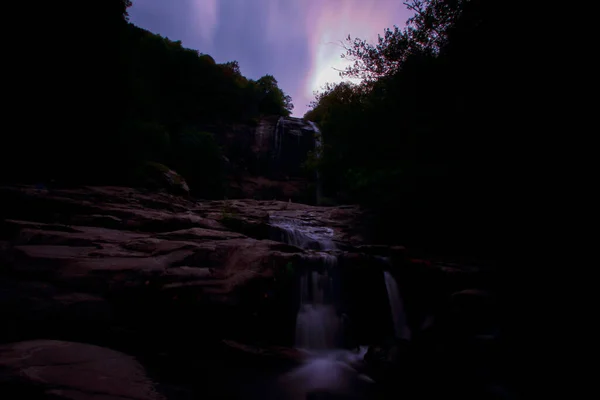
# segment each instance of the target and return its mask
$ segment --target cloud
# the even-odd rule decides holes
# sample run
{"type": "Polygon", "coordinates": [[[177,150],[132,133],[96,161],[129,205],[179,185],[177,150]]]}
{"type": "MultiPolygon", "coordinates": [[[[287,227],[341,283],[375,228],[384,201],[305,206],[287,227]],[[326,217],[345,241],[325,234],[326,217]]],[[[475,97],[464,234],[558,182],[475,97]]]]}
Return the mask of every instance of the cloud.
{"type": "Polygon", "coordinates": [[[376,40],[378,34],[382,33],[385,28],[395,25],[403,26],[409,14],[401,2],[384,0],[363,1],[359,0],[333,0],[328,2],[309,1],[310,8],[306,22],[306,26],[310,45],[311,63],[310,70],[303,84],[303,91],[301,96],[312,100],[314,91],[320,90],[326,82],[334,83],[342,81],[337,70],[343,70],[350,62],[340,57],[344,51],[340,43],[349,35],[372,41],[376,40]]]}
{"type": "Polygon", "coordinates": [[[130,14],[132,22],[139,26],[174,40],[181,40],[184,46],[210,54],[218,62],[237,60],[244,75],[256,79],[266,74],[273,74],[284,91],[292,96],[295,106],[294,115],[303,116],[314,97],[312,92],[319,89],[327,82],[337,82],[341,80],[334,68],[343,69],[347,62],[339,57],[343,51],[339,44],[349,35],[374,41],[385,28],[395,25],[403,26],[409,14],[400,0],[134,0],[130,14]]]}
{"type": "Polygon", "coordinates": [[[202,39],[206,43],[212,43],[213,41],[215,32],[219,22],[219,7],[218,0],[192,0],[192,11],[191,15],[196,28],[202,39]]]}

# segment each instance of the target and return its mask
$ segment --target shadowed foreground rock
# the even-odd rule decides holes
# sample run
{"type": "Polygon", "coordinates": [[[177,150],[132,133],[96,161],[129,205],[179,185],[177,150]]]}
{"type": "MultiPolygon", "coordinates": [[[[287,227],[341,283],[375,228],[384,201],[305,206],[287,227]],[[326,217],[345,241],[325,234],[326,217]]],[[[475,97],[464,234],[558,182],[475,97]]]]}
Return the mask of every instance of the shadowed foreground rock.
{"type": "Polygon", "coordinates": [[[36,399],[101,400],[160,400],[164,399],[155,390],[153,384],[147,376],[142,366],[132,357],[113,350],[86,344],[46,340],[37,340],[10,344],[0,346],[0,397],[7,400],[20,398],[36,399]]]}
{"type": "Polygon", "coordinates": [[[190,346],[230,339],[245,343],[291,346],[294,340],[297,292],[293,275],[313,256],[305,250],[273,240],[269,219],[275,214],[298,219],[311,228],[331,227],[334,241],[350,246],[358,237],[348,229],[359,210],[355,207],[316,207],[286,202],[245,200],[195,202],[191,199],[164,193],[121,187],[50,188],[40,185],[0,187],[3,206],[0,210],[0,316],[4,322],[0,335],[0,343],[45,338],[92,343],[133,352],[157,351],[162,346],[181,347],[184,352],[190,352],[190,346]]]}
{"type": "MultiPolygon", "coordinates": [[[[458,370],[457,376],[489,371],[479,366],[494,358],[496,336],[491,279],[479,269],[415,259],[402,247],[367,245],[357,221],[361,211],[356,206],[318,207],[288,202],[248,200],[201,201],[160,193],[120,187],[86,187],[74,189],[15,186],[0,188],[0,295],[2,394],[17,390],[21,394],[2,398],[44,398],[109,400],[156,398],[145,376],[136,361],[107,347],[135,355],[158,381],[157,389],[168,398],[187,399],[214,393],[219,397],[242,398],[282,398],[279,393],[269,393],[269,385],[280,373],[305,362],[303,353],[293,350],[302,269],[317,271],[325,268],[324,260],[337,259],[338,312],[349,315],[353,325],[348,334],[359,344],[380,344],[382,355],[398,350],[385,342],[393,333],[388,299],[382,269],[389,269],[397,278],[417,352],[409,364],[414,376],[432,378],[431,365],[440,365],[438,376],[444,376],[447,370],[458,370]],[[117,377],[123,377],[123,390],[136,389],[136,395],[123,391],[105,392],[98,385],[105,381],[116,382],[109,387],[121,391],[117,377]],[[469,353],[468,368],[455,368],[455,360],[469,353]],[[105,365],[113,365],[101,382],[105,365]],[[484,360],[474,357],[485,352],[484,360]],[[122,367],[124,372],[110,375],[122,367]]],[[[379,365],[377,360],[367,363],[380,388],[396,389],[399,365],[379,365]]],[[[333,396],[319,382],[309,396],[333,396]]],[[[315,364],[311,367],[334,373],[328,364],[315,364]]]]}

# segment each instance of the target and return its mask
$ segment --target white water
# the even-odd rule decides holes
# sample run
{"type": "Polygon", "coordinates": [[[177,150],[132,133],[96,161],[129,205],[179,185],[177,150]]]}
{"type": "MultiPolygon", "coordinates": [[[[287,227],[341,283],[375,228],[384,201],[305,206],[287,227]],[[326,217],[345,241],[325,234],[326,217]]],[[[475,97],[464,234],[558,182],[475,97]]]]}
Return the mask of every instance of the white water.
{"type": "Polygon", "coordinates": [[[390,304],[395,335],[399,339],[410,339],[410,331],[407,325],[404,310],[403,304],[398,287],[397,282],[388,270],[384,272],[385,283],[390,304]]]}
{"type": "MultiPolygon", "coordinates": [[[[315,141],[315,147],[316,155],[317,159],[320,159],[322,155],[322,136],[320,131],[316,124],[312,121],[308,121],[312,128],[315,133],[314,137],[315,141]]],[[[322,194],[322,184],[319,172],[317,168],[316,175],[316,203],[317,205],[321,204],[322,194]]]]}
{"type": "MultiPolygon", "coordinates": [[[[295,347],[305,351],[307,358],[303,364],[280,377],[278,387],[284,393],[282,398],[304,400],[311,394],[324,393],[352,398],[365,397],[373,381],[360,372],[367,348],[363,347],[356,352],[338,348],[343,338],[342,326],[334,302],[332,273],[337,267],[337,256],[328,253],[317,252],[312,254],[321,262],[322,271],[304,271],[300,278],[300,304],[296,321],[295,347]]],[[[333,240],[333,229],[314,227],[298,219],[279,217],[271,217],[271,225],[277,228],[282,241],[305,249],[336,250],[333,240]]]]}
{"type": "MultiPolygon", "coordinates": [[[[296,321],[296,331],[295,344],[297,348],[308,350],[322,350],[335,348],[340,341],[341,329],[341,323],[333,303],[333,283],[329,270],[325,270],[322,274],[316,271],[307,272],[301,276],[300,281],[301,292],[300,296],[301,302],[296,321]]],[[[321,254],[322,260],[326,267],[334,267],[337,263],[337,258],[328,254],[321,254]]]]}
{"type": "Polygon", "coordinates": [[[314,354],[307,359],[304,364],[282,376],[279,383],[286,395],[286,399],[305,400],[309,394],[324,393],[331,395],[344,396],[344,398],[365,398],[370,386],[373,382],[370,378],[360,372],[362,360],[367,350],[366,346],[360,348],[359,352],[352,352],[345,350],[331,350],[314,354]]]}
{"type": "Polygon", "coordinates": [[[296,333],[296,347],[306,351],[308,357],[303,364],[281,377],[279,384],[285,394],[285,399],[304,400],[310,395],[323,394],[339,396],[346,398],[365,398],[373,381],[361,372],[362,361],[368,347],[362,347],[356,352],[338,348],[342,335],[340,318],[336,314],[332,293],[332,280],[329,271],[337,266],[337,258],[329,254],[318,253],[326,268],[323,274],[313,270],[301,276],[301,305],[297,316],[296,333]]]}
{"type": "Polygon", "coordinates": [[[284,127],[285,121],[284,122],[284,117],[280,117],[278,120],[275,130],[274,136],[275,142],[274,151],[274,155],[273,155],[275,159],[279,159],[281,152],[283,136],[284,127]]]}
{"type": "Polygon", "coordinates": [[[335,250],[336,246],[333,240],[334,231],[330,228],[319,227],[313,226],[309,223],[298,219],[280,216],[270,216],[270,225],[276,228],[273,239],[305,249],[322,250],[335,250]]]}

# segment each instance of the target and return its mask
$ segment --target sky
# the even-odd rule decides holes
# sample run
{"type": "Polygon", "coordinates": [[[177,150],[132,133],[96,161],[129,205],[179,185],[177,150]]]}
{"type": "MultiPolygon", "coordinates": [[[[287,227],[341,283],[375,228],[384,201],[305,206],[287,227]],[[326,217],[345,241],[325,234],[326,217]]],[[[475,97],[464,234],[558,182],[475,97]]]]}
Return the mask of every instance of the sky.
{"type": "Polygon", "coordinates": [[[396,25],[403,27],[410,14],[401,0],[133,0],[133,5],[129,10],[130,21],[136,25],[173,40],[181,40],[184,46],[210,55],[219,63],[237,60],[243,75],[251,79],[257,79],[266,74],[271,74],[277,79],[280,88],[292,97],[294,105],[293,115],[300,117],[309,109],[308,105],[314,98],[314,91],[319,89],[327,82],[338,82],[342,80],[335,69],[344,69],[346,61],[339,56],[343,53],[340,43],[349,35],[373,41],[387,28],[396,25]]]}

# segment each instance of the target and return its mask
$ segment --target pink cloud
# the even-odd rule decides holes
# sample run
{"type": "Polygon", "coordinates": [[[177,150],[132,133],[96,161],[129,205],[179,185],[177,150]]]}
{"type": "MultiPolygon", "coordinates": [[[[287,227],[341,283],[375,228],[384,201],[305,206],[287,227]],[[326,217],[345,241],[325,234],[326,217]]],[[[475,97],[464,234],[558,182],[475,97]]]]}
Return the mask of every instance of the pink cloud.
{"type": "Polygon", "coordinates": [[[219,9],[218,0],[193,0],[193,10],[192,14],[195,18],[194,22],[195,26],[198,30],[198,32],[202,39],[207,42],[211,42],[212,40],[218,24],[218,7],[219,9]]]}
{"type": "Polygon", "coordinates": [[[348,62],[339,56],[344,52],[339,43],[349,35],[372,41],[376,40],[378,34],[382,33],[384,29],[396,25],[403,26],[410,13],[401,2],[390,0],[330,0],[326,1],[311,0],[307,2],[308,11],[306,21],[306,30],[310,43],[311,67],[303,84],[303,95],[310,101],[313,97],[313,92],[320,89],[326,82],[338,82],[342,80],[335,69],[344,69],[348,62]]]}

